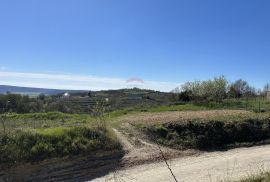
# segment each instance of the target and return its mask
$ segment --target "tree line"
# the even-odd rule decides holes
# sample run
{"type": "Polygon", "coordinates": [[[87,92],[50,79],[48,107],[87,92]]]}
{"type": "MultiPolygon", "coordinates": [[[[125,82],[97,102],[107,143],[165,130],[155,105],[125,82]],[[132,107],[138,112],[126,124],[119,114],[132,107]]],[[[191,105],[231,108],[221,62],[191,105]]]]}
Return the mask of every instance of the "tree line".
{"type": "Polygon", "coordinates": [[[14,94],[12,93],[7,92],[6,94],[0,94],[0,113],[12,112],[17,113],[25,113],[46,112],[53,112],[55,111],[67,113],[72,113],[76,112],[72,105],[70,105],[61,101],[61,99],[59,99],[59,96],[45,96],[44,94],[40,94],[37,98],[32,98],[27,95],[14,94]]]}
{"type": "MultiPolygon", "coordinates": [[[[160,104],[167,104],[170,102],[210,102],[214,101],[217,102],[221,102],[225,99],[255,98],[259,96],[265,96],[266,91],[270,91],[270,84],[266,84],[263,90],[257,89],[249,84],[248,82],[242,79],[237,80],[233,82],[228,81],[224,76],[220,76],[204,81],[199,81],[187,82],[179,88],[174,90],[174,93],[170,93],[172,98],[170,99],[166,97],[162,100],[160,104]]],[[[55,111],[67,113],[79,113],[80,111],[76,103],[69,102],[65,102],[65,99],[61,99],[62,95],[46,96],[42,94],[35,98],[30,97],[26,95],[15,94],[9,93],[4,94],[0,94],[0,113],[10,112],[21,113],[48,112],[53,112],[55,111]]],[[[91,92],[87,93],[78,94],[83,97],[91,97],[91,92]]],[[[149,100],[150,96],[145,97],[149,100]]],[[[169,94],[167,93],[160,93],[158,94],[169,94]]],[[[117,96],[115,99],[119,99],[117,96]]],[[[91,112],[90,108],[88,112],[91,112]]]]}
{"type": "Polygon", "coordinates": [[[263,90],[257,89],[249,84],[248,82],[242,79],[237,80],[231,83],[223,76],[220,76],[210,80],[202,81],[186,82],[186,83],[176,90],[174,91],[179,93],[179,100],[182,101],[213,101],[220,102],[225,99],[230,98],[240,99],[241,98],[251,98],[253,97],[264,96],[267,90],[268,92],[270,88],[270,84],[266,84],[266,85],[263,90]]]}

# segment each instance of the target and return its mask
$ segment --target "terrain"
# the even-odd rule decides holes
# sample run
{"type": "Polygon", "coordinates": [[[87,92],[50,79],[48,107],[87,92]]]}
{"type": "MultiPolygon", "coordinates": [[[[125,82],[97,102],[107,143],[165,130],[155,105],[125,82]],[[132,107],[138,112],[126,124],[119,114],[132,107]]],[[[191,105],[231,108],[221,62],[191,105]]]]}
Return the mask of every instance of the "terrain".
{"type": "Polygon", "coordinates": [[[79,93],[71,93],[67,98],[62,95],[46,96],[31,99],[11,94],[0,95],[1,105],[5,108],[0,116],[0,172],[0,181],[89,181],[93,180],[102,181],[106,180],[131,181],[168,181],[173,180],[170,170],[181,181],[190,181],[190,174],[195,181],[239,180],[243,177],[249,177],[249,173],[256,176],[262,172],[269,172],[267,166],[262,170],[259,166],[269,161],[267,153],[270,142],[270,102],[261,98],[243,99],[226,99],[221,102],[210,101],[206,102],[183,102],[178,100],[178,95],[147,90],[133,89],[121,89],[123,90],[79,93]],[[75,109],[59,111],[62,107],[71,107],[75,109]],[[35,103],[40,106],[40,110],[35,111],[30,108],[36,108],[35,103]],[[233,175],[232,171],[237,171],[233,175]],[[247,166],[251,166],[249,170],[247,166]]]}
{"type": "MultiPolygon", "coordinates": [[[[196,145],[184,145],[177,143],[181,147],[176,147],[169,142],[179,142],[179,139],[165,138],[158,134],[154,139],[150,128],[170,124],[185,124],[191,121],[195,124],[208,123],[215,121],[226,123],[228,121],[236,125],[255,118],[254,124],[244,128],[256,126],[258,132],[261,126],[259,121],[269,124],[268,120],[263,120],[269,118],[267,113],[255,113],[251,111],[235,110],[203,110],[201,111],[178,111],[129,113],[120,115],[113,113],[104,116],[103,120],[98,120],[93,117],[86,115],[55,113],[13,114],[6,115],[8,121],[5,125],[4,137],[1,138],[1,142],[6,144],[1,153],[1,169],[0,178],[4,181],[48,181],[87,181],[92,180],[103,181],[107,180],[142,181],[171,181],[172,177],[164,160],[166,160],[176,177],[183,181],[190,181],[190,174],[195,181],[214,181],[226,179],[234,180],[246,177],[250,174],[258,175],[264,164],[263,170],[269,170],[267,167],[269,145],[236,149],[229,149],[241,146],[252,146],[262,144],[268,144],[269,137],[256,139],[250,138],[234,145],[226,145],[222,148],[213,148],[207,145],[203,150],[196,145]],[[88,135],[82,135],[84,127],[89,128],[86,132],[99,132],[107,128],[108,132],[104,133],[101,146],[98,139],[92,135],[87,139],[88,135]],[[27,135],[35,141],[25,145],[12,141],[13,136],[18,136],[17,140],[27,142],[27,135]],[[78,135],[76,132],[71,135],[76,137],[73,140],[69,133],[72,129],[76,129],[81,126],[78,135]],[[70,145],[62,142],[70,140],[70,145]],[[5,137],[8,137],[8,142],[4,142],[5,137]],[[35,153],[38,145],[39,153],[35,153]],[[56,152],[60,150],[67,153],[56,152]],[[117,144],[119,142],[121,147],[117,144]]],[[[194,127],[186,126],[187,131],[193,131],[194,127]]],[[[171,131],[176,135],[178,131],[171,131]]],[[[265,125],[264,130],[270,127],[265,125]]],[[[1,131],[3,136],[3,128],[1,131]]]]}
{"type": "Polygon", "coordinates": [[[0,94],[3,94],[7,92],[21,94],[25,95],[38,96],[40,94],[50,95],[54,95],[63,93],[67,92],[74,93],[78,93],[85,92],[87,91],[72,90],[68,90],[52,89],[38,88],[24,87],[14,86],[4,85],[0,85],[0,94]]]}
{"type": "MultiPolygon", "coordinates": [[[[206,152],[199,155],[178,158],[169,160],[169,165],[178,181],[189,182],[200,182],[235,181],[255,175],[259,175],[266,171],[270,171],[270,157],[269,153],[270,149],[269,145],[264,146],[227,150],[229,151],[211,152],[206,152]]],[[[94,180],[95,182],[110,181],[146,181],[151,182],[162,181],[173,182],[174,180],[169,170],[164,162],[156,162],[156,163],[140,165],[130,168],[124,169],[94,180]]]]}

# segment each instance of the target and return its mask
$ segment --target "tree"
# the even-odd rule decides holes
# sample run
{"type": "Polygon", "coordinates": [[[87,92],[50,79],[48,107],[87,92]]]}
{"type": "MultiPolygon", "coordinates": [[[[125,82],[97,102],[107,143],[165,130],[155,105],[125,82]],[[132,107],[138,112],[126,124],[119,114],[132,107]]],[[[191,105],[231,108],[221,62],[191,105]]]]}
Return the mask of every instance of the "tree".
{"type": "Polygon", "coordinates": [[[210,93],[209,97],[216,101],[220,102],[221,101],[227,97],[227,87],[228,83],[227,79],[223,76],[218,77],[214,78],[214,80],[210,80],[210,84],[212,84],[212,85],[211,89],[209,93],[210,93]]]}
{"type": "Polygon", "coordinates": [[[201,82],[202,81],[188,82],[181,86],[183,95],[181,96],[187,96],[187,94],[192,97],[195,101],[215,101],[219,102],[226,98],[227,94],[227,89],[228,83],[227,79],[223,76],[219,76],[221,77],[215,77],[214,79],[201,82]]]}
{"type": "Polygon", "coordinates": [[[41,93],[40,95],[39,93],[38,99],[44,101],[46,97],[45,94],[41,93]]]}
{"type": "Polygon", "coordinates": [[[92,92],[90,90],[88,93],[88,97],[92,97],[92,92]]]}
{"type": "Polygon", "coordinates": [[[188,93],[192,95],[194,100],[201,100],[203,95],[202,82],[200,81],[195,81],[193,82],[187,82],[181,86],[182,93],[188,93]]]}
{"type": "Polygon", "coordinates": [[[181,92],[179,95],[179,100],[184,102],[188,102],[192,100],[193,100],[193,96],[191,91],[183,91],[185,92],[181,92]]]}
{"type": "Polygon", "coordinates": [[[236,81],[229,86],[229,93],[228,93],[231,98],[237,98],[246,97],[255,96],[256,94],[256,90],[253,86],[252,88],[247,81],[240,79],[236,81]]]}

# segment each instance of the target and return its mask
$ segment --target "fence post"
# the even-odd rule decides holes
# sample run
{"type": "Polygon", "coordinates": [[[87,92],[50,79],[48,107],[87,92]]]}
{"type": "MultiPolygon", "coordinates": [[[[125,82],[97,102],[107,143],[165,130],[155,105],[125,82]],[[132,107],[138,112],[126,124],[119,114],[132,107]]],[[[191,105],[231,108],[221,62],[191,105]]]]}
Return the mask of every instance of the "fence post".
{"type": "Polygon", "coordinates": [[[248,109],[248,96],[246,99],[246,112],[248,109]]]}

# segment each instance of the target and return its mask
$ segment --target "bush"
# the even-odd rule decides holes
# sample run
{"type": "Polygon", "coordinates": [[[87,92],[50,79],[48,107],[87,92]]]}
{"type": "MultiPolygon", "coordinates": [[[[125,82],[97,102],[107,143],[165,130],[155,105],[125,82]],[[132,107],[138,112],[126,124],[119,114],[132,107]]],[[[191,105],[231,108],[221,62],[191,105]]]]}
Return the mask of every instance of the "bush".
{"type": "Polygon", "coordinates": [[[0,138],[0,163],[14,163],[26,161],[38,161],[54,157],[61,157],[69,155],[73,155],[84,154],[88,155],[95,151],[100,150],[121,150],[121,145],[106,131],[84,127],[76,127],[72,128],[63,128],[43,129],[25,132],[23,131],[11,134],[3,134],[0,138]]]}
{"type": "Polygon", "coordinates": [[[251,143],[260,142],[265,140],[270,139],[270,120],[265,118],[264,119],[244,119],[243,121],[235,122],[217,121],[219,120],[206,122],[207,121],[192,121],[176,123],[167,123],[160,125],[147,126],[147,131],[149,136],[156,140],[157,139],[163,144],[178,148],[190,148],[207,149],[224,147],[241,143],[251,143]]]}
{"type": "Polygon", "coordinates": [[[267,174],[261,174],[260,176],[250,177],[247,179],[239,181],[241,182],[269,182],[270,180],[270,173],[265,173],[267,174]]]}

